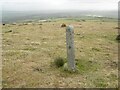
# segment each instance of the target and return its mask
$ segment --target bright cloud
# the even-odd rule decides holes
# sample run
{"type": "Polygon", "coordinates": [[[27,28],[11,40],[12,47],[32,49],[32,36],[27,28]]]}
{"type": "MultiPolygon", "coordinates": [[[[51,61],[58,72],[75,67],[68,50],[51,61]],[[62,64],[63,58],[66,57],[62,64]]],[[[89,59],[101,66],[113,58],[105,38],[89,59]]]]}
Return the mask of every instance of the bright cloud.
{"type": "Polygon", "coordinates": [[[1,0],[3,8],[3,10],[18,10],[16,11],[21,10],[117,10],[118,8],[118,0],[91,0],[93,1],[87,0],[1,0]]]}

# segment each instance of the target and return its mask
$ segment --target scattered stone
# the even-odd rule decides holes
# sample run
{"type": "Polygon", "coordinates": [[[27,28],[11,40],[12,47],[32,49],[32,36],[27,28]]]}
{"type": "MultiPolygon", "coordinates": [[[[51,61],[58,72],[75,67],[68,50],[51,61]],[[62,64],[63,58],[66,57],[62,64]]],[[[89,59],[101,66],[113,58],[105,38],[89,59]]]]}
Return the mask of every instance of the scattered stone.
{"type": "Polygon", "coordinates": [[[104,38],[107,38],[107,35],[103,35],[104,38]]]}
{"type": "Polygon", "coordinates": [[[63,67],[64,69],[64,71],[68,71],[68,64],[66,62],[63,67]]]}
{"type": "Polygon", "coordinates": [[[42,43],[38,42],[31,42],[31,45],[40,45],[42,43]]]}
{"type": "Polygon", "coordinates": [[[4,26],[5,26],[4,22],[3,25],[4,26]]]}
{"type": "Polygon", "coordinates": [[[7,33],[12,32],[12,30],[9,30],[4,33],[7,33]]]}
{"type": "Polygon", "coordinates": [[[36,71],[44,73],[43,69],[42,69],[38,67],[37,67],[32,70],[35,71],[36,71]]]}
{"type": "Polygon", "coordinates": [[[84,36],[80,36],[80,38],[84,38],[84,36]]]}
{"type": "Polygon", "coordinates": [[[80,33],[75,34],[78,35],[80,35],[80,33]]]}
{"type": "Polygon", "coordinates": [[[12,25],[16,25],[16,23],[12,23],[12,25]]]}
{"type": "Polygon", "coordinates": [[[63,23],[61,26],[62,27],[66,27],[66,24],[63,23]]]}
{"type": "Polygon", "coordinates": [[[32,25],[32,23],[27,23],[28,25],[32,25]]]}
{"type": "Polygon", "coordinates": [[[112,61],[110,66],[112,67],[116,67],[115,68],[119,65],[118,64],[116,61],[112,61]]]}
{"type": "Polygon", "coordinates": [[[79,85],[81,85],[80,81],[78,84],[79,85]]]}
{"type": "Polygon", "coordinates": [[[28,23],[23,23],[23,25],[28,25],[28,23]]]}
{"type": "Polygon", "coordinates": [[[47,44],[47,42],[42,42],[45,44],[47,44]]]}
{"type": "Polygon", "coordinates": [[[91,48],[93,51],[100,51],[100,49],[98,48],[95,47],[91,48]]]}
{"type": "Polygon", "coordinates": [[[47,40],[49,38],[44,38],[41,40],[47,40]]]}
{"type": "Polygon", "coordinates": [[[37,24],[40,25],[44,25],[41,23],[37,24]]]}
{"type": "Polygon", "coordinates": [[[47,22],[47,20],[40,20],[37,22],[47,22]]]}

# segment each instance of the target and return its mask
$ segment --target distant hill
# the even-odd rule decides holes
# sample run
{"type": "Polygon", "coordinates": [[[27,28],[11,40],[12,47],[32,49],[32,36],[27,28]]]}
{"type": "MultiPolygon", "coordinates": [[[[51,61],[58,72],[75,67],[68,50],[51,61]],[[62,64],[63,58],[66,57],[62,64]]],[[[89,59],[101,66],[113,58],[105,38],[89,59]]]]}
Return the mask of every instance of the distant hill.
{"type": "Polygon", "coordinates": [[[117,18],[118,16],[117,11],[2,11],[2,22],[5,23],[9,23],[21,21],[26,20],[31,20],[36,19],[34,20],[41,19],[55,18],[59,18],[74,17],[79,17],[91,15],[92,16],[99,16],[104,17],[117,18]]]}

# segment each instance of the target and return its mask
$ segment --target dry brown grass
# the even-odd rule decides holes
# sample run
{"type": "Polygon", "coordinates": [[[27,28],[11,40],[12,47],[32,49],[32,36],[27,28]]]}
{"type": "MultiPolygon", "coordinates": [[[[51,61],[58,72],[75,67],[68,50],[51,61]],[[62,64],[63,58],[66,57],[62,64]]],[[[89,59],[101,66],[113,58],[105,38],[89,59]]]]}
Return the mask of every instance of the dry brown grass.
{"type": "Polygon", "coordinates": [[[74,20],[56,20],[56,22],[46,22],[41,25],[40,25],[36,23],[34,25],[30,24],[24,25],[19,25],[19,23],[16,24],[18,25],[7,25],[3,26],[3,79],[2,84],[3,82],[3,87],[41,87],[39,88],[46,87],[80,87],[78,88],[87,87],[117,87],[118,85],[118,71],[117,67],[118,61],[118,45],[115,39],[117,35],[117,29],[114,29],[114,27],[117,27],[117,22],[111,21],[107,21],[103,22],[99,20],[95,21],[89,20],[79,22],[74,20]],[[56,57],[61,57],[66,58],[66,38],[65,28],[61,28],[60,26],[63,22],[64,23],[68,25],[70,24],[74,26],[74,31],[75,55],[78,63],[79,73],[70,73],[66,72],[61,68],[55,68],[52,64],[51,66],[51,62],[53,62],[56,57]],[[12,30],[12,33],[7,31],[12,30]]]}

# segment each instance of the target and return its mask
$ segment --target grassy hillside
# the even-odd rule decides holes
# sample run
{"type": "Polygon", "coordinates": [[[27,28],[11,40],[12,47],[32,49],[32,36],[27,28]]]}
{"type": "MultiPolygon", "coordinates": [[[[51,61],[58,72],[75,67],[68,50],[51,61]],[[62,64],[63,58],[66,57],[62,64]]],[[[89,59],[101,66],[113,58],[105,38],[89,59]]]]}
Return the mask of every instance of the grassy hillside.
{"type": "Polygon", "coordinates": [[[57,19],[47,22],[33,22],[25,24],[21,23],[17,23],[16,25],[8,24],[4,25],[2,30],[3,34],[3,79],[2,84],[3,82],[3,87],[20,87],[18,88],[27,87],[80,87],[78,88],[87,87],[117,87],[118,85],[118,44],[116,40],[115,39],[118,33],[117,29],[114,28],[117,27],[117,22],[112,19],[102,19],[104,20],[96,19],[92,20],[72,19],[57,19]],[[67,72],[63,70],[63,67],[58,68],[53,64],[54,60],[58,57],[61,57],[66,60],[67,59],[66,48],[66,33],[65,28],[61,28],[60,26],[63,22],[64,23],[68,25],[70,24],[74,26],[74,33],[75,53],[75,57],[78,69],[78,73],[73,73],[67,72]]]}

